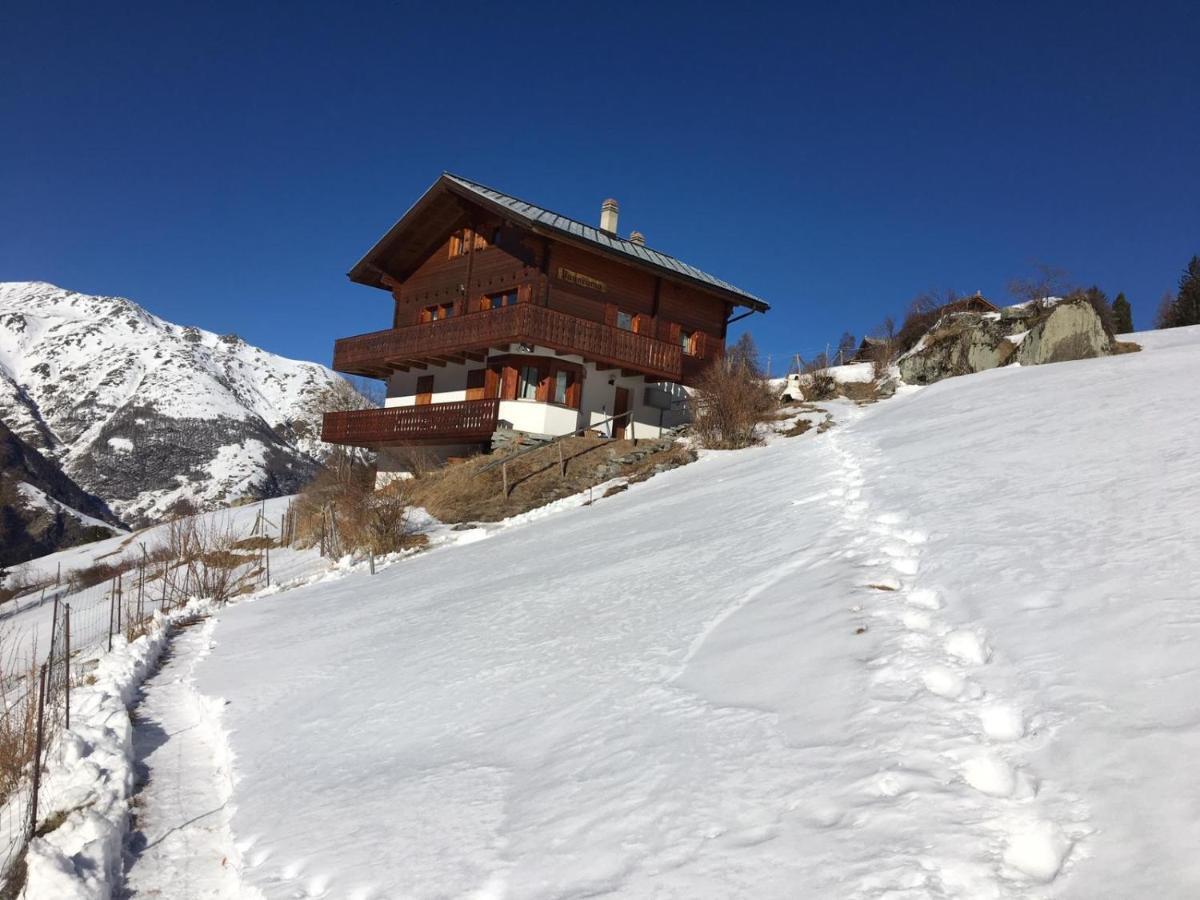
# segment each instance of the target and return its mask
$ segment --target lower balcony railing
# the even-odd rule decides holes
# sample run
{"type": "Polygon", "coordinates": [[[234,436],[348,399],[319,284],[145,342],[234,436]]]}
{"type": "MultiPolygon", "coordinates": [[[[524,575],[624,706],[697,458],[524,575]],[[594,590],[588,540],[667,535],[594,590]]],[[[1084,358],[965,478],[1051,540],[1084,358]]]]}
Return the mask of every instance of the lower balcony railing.
{"type": "Polygon", "coordinates": [[[329,443],[368,447],[373,446],[430,443],[469,443],[488,440],[497,427],[499,399],[485,399],[326,413],[323,420],[322,439],[329,443]]]}
{"type": "Polygon", "coordinates": [[[396,366],[458,352],[481,350],[501,344],[523,342],[538,344],[563,352],[575,353],[597,362],[639,371],[661,380],[678,381],[684,373],[683,353],[679,345],[532,304],[518,305],[340,339],[335,344],[333,368],[339,371],[378,377],[396,366]]]}

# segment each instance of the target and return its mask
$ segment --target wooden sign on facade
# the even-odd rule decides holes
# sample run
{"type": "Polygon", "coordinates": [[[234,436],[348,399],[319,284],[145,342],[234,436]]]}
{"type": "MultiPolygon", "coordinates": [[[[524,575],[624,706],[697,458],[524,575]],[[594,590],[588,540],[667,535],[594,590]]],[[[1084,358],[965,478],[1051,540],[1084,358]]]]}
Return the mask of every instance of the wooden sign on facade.
{"type": "Polygon", "coordinates": [[[557,273],[559,279],[569,283],[594,290],[600,292],[606,292],[607,286],[605,282],[564,267],[559,266],[557,273]]]}

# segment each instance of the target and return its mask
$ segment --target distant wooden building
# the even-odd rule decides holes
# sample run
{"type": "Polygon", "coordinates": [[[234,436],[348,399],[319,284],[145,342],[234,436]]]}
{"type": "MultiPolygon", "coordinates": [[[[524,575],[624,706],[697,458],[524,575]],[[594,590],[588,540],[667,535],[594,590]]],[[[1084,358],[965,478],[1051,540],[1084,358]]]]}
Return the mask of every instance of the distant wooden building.
{"type": "Polygon", "coordinates": [[[388,448],[421,444],[449,457],[486,445],[499,427],[536,435],[564,435],[617,415],[611,431],[621,437],[634,422],[638,435],[653,436],[679,421],[681,389],[724,352],[727,323],[736,315],[767,311],[767,303],[709,274],[647,246],[638,232],[619,238],[617,202],[604,201],[599,228],[587,225],[457,176],[444,174],[348,273],[352,281],[388,292],[392,300],[392,328],[336,341],[333,366],[337,371],[387,380],[385,409],[330,413],[324,419],[323,440],[380,449],[380,472],[402,471],[403,463],[388,448]]]}

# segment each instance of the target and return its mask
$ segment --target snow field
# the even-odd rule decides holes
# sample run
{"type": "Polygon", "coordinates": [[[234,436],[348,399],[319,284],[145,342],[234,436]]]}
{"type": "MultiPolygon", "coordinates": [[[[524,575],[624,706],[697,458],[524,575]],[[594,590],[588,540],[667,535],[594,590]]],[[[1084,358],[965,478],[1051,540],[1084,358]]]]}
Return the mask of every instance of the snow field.
{"type": "MultiPolygon", "coordinates": [[[[206,699],[204,728],[181,732],[144,757],[166,792],[154,827],[171,825],[171,781],[217,799],[233,762],[228,831],[191,824],[183,844],[138,858],[144,885],[169,883],[181,899],[209,884],[210,896],[546,898],[586,896],[920,898],[1192,897],[1200,893],[1198,759],[1195,583],[1200,547],[1191,540],[1200,486],[1188,449],[1200,444],[1200,407],[1186,391],[1162,389],[1200,366],[1200,328],[1138,338],[1144,354],[955,378],[864,409],[838,403],[836,429],[737,453],[712,454],[586,508],[575,502],[509,524],[447,535],[448,544],[372,577],[348,565],[284,593],[223,609],[204,647],[180,644],[180,676],[206,699]],[[230,842],[238,884],[162,875],[187,870],[181,854],[230,842]],[[195,733],[223,744],[197,755],[184,744],[195,733]]],[[[160,723],[189,709],[188,692],[172,695],[164,668],[160,723]]]]}

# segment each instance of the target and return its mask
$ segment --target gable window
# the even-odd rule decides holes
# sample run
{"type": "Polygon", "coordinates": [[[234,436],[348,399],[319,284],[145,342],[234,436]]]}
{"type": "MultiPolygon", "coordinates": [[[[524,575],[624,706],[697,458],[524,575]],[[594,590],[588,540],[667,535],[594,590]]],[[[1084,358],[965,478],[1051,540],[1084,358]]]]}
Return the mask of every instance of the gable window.
{"type": "Polygon", "coordinates": [[[507,291],[491,294],[484,297],[483,304],[483,309],[498,309],[507,306],[516,305],[518,297],[517,290],[518,289],[514,288],[507,291]]]}
{"type": "Polygon", "coordinates": [[[537,391],[539,380],[539,371],[537,366],[522,366],[519,375],[518,393],[517,398],[522,399],[535,400],[537,397],[537,391]]]}
{"type": "MultiPolygon", "coordinates": [[[[495,242],[493,238],[491,242],[485,233],[466,228],[452,234],[449,243],[449,256],[454,258],[466,255],[472,247],[477,250],[483,250],[495,242]]],[[[499,227],[491,231],[492,236],[499,235],[499,227]]]]}
{"type": "Polygon", "coordinates": [[[635,322],[635,318],[632,314],[622,311],[618,311],[616,317],[616,326],[620,329],[633,332],[636,331],[635,322]]]}

